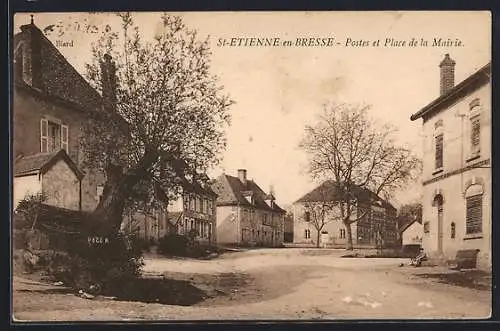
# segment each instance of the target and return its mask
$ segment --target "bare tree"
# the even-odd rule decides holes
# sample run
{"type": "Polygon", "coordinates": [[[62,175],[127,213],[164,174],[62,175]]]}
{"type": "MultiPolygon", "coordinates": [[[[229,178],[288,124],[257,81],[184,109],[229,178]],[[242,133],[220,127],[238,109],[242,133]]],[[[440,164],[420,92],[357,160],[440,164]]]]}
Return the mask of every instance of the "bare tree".
{"type": "Polygon", "coordinates": [[[362,208],[358,201],[362,200],[370,204],[380,201],[379,195],[383,195],[387,199],[397,190],[409,184],[418,174],[420,167],[420,162],[408,148],[397,145],[394,136],[397,131],[389,125],[378,126],[368,115],[369,106],[363,106],[344,104],[338,105],[324,105],[323,113],[315,126],[306,126],[305,135],[299,145],[309,156],[308,170],[311,177],[317,180],[332,180],[335,186],[336,195],[341,220],[345,226],[347,239],[346,249],[352,250],[353,246],[351,224],[363,218],[369,212],[370,208],[362,208]]]}
{"type": "Polygon", "coordinates": [[[151,197],[158,192],[151,187],[158,186],[166,191],[165,201],[179,195],[180,179],[205,172],[209,167],[218,163],[226,144],[225,129],[229,123],[228,109],[233,102],[224,95],[216,77],[210,74],[210,52],[208,39],[199,42],[196,31],[187,28],[181,18],[163,14],[153,41],[143,40],[131,14],[121,13],[121,33],[117,33],[107,26],[93,46],[93,59],[86,65],[88,81],[102,93],[105,104],[103,110],[94,113],[85,127],[85,140],[82,145],[86,155],[86,162],[89,169],[103,169],[106,176],[102,197],[94,212],[94,217],[112,232],[117,232],[128,200],[142,201],[146,204],[157,201],[151,197]]]}
{"type": "Polygon", "coordinates": [[[327,224],[340,220],[340,216],[338,213],[338,205],[332,198],[332,192],[329,190],[327,185],[320,185],[317,189],[318,196],[310,201],[303,202],[303,206],[305,211],[304,217],[304,221],[312,225],[316,231],[316,247],[320,248],[320,239],[321,233],[327,224]]]}

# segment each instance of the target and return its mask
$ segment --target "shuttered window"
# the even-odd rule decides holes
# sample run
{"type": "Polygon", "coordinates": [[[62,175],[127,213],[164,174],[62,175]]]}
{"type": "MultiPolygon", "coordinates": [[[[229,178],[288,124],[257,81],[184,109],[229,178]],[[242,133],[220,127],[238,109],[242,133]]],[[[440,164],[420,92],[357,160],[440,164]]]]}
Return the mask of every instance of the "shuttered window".
{"type": "Polygon", "coordinates": [[[40,126],[40,152],[43,153],[47,153],[48,151],[48,120],[46,119],[41,119],[40,126]]]}
{"type": "Polygon", "coordinates": [[[475,118],[471,119],[471,150],[474,155],[479,153],[480,149],[480,121],[479,117],[476,116],[475,118]]]}
{"type": "Polygon", "coordinates": [[[482,232],[482,194],[478,195],[471,196],[466,198],[466,234],[474,234],[482,232]]]}
{"type": "Polygon", "coordinates": [[[443,167],[443,134],[440,134],[435,137],[435,168],[438,169],[443,167]]]}
{"type": "Polygon", "coordinates": [[[68,144],[68,126],[64,125],[61,125],[61,148],[65,150],[68,154],[69,153],[68,144]]]}

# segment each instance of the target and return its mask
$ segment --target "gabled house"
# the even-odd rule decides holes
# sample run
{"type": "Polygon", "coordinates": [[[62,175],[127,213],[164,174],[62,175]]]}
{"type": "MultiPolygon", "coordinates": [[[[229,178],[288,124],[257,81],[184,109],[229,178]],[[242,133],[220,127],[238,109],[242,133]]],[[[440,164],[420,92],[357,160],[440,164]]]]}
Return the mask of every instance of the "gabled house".
{"type": "Polygon", "coordinates": [[[491,119],[492,113],[491,90],[491,63],[486,64],[455,86],[455,62],[447,53],[439,65],[439,82],[440,92],[438,97],[412,115],[410,120],[422,119],[424,153],[423,158],[423,233],[422,245],[427,254],[437,260],[453,260],[459,250],[479,250],[478,259],[479,266],[491,269],[492,222],[491,209],[492,197],[491,193],[492,187],[491,169],[492,159],[491,150],[492,136],[491,119]]]}
{"type": "MultiPolygon", "coordinates": [[[[20,173],[16,168],[27,162],[21,160],[44,159],[63,149],[80,173],[85,174],[81,180],[81,190],[65,193],[78,195],[67,199],[75,200],[80,199],[80,209],[89,211],[95,208],[99,200],[99,193],[104,182],[103,173],[95,169],[83,169],[84,156],[79,143],[85,138],[82,128],[87,125],[89,112],[103,111],[104,99],[71,65],[35,24],[32,18],[31,23],[21,26],[21,32],[14,34],[13,43],[13,148],[14,159],[18,161],[14,165],[14,173],[20,173]]],[[[112,90],[112,86],[104,85],[104,90],[112,90]]],[[[112,61],[106,61],[104,65],[113,66],[112,61]]],[[[71,179],[66,185],[75,186],[71,179]]],[[[22,194],[18,187],[15,194],[22,194]]],[[[59,178],[59,183],[65,178],[59,178]]]]}
{"type": "MultiPolygon", "coordinates": [[[[294,244],[318,245],[317,227],[313,224],[319,221],[314,221],[312,213],[322,206],[328,206],[324,210],[324,226],[319,237],[320,246],[345,247],[347,240],[347,229],[339,219],[340,211],[338,202],[341,198],[338,186],[335,181],[326,181],[297,200],[293,205],[294,231],[294,244]]],[[[371,248],[384,247],[396,245],[398,232],[396,221],[396,209],[388,202],[366,189],[354,186],[352,194],[355,211],[351,216],[352,220],[362,216],[362,218],[351,224],[353,247],[371,248]]]]}
{"type": "Polygon", "coordinates": [[[218,177],[212,187],[213,191],[217,194],[217,240],[219,244],[274,246],[278,246],[282,244],[284,240],[284,217],[286,213],[276,202],[273,192],[266,193],[258,186],[256,182],[247,178],[247,173],[246,169],[239,169],[237,177],[224,174],[218,177]]]}
{"type": "Polygon", "coordinates": [[[415,219],[405,224],[399,229],[403,247],[411,245],[416,245],[421,246],[422,242],[423,230],[422,220],[415,219]]]}
{"type": "Polygon", "coordinates": [[[57,152],[51,153],[35,154],[30,156],[22,157],[15,161],[14,185],[14,191],[13,198],[15,207],[27,194],[35,194],[43,192],[46,196],[46,204],[66,209],[77,210],[81,210],[81,182],[84,176],[63,148],[57,152]]]}

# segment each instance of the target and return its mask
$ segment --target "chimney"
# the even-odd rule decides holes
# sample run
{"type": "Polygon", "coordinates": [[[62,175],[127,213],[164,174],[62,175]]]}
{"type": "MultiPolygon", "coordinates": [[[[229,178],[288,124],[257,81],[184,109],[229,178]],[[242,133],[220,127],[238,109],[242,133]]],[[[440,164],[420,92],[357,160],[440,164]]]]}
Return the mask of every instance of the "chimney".
{"type": "Polygon", "coordinates": [[[112,58],[109,54],[105,54],[100,64],[101,66],[101,75],[102,95],[105,107],[112,110],[116,109],[116,66],[112,58]]]}
{"type": "Polygon", "coordinates": [[[24,25],[20,27],[23,33],[27,34],[27,38],[22,41],[21,49],[21,53],[18,59],[21,63],[20,72],[24,81],[25,82],[35,88],[42,89],[42,69],[41,48],[42,32],[35,26],[33,16],[32,14],[31,17],[30,24],[24,25]]]}
{"type": "Polygon", "coordinates": [[[444,58],[439,65],[440,69],[440,95],[444,95],[454,87],[454,77],[455,61],[450,58],[449,54],[445,54],[444,58]]]}
{"type": "Polygon", "coordinates": [[[242,184],[245,185],[247,184],[247,170],[245,169],[238,169],[238,177],[242,184]]]}

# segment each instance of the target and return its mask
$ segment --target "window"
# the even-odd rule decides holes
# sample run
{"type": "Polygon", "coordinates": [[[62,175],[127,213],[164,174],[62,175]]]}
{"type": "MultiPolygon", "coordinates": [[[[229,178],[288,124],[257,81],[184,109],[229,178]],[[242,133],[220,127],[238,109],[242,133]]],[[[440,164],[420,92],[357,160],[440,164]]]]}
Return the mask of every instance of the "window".
{"type": "Polygon", "coordinates": [[[424,233],[429,233],[430,231],[430,227],[429,222],[424,222],[423,229],[424,233]]]}
{"type": "Polygon", "coordinates": [[[471,118],[471,156],[474,156],[479,155],[480,149],[480,130],[481,132],[480,123],[480,117],[478,116],[473,117],[475,118],[471,118]]]}
{"type": "Polygon", "coordinates": [[[98,185],[96,188],[96,198],[97,202],[99,202],[103,194],[103,188],[105,188],[101,185],[98,185]]]}
{"type": "Polygon", "coordinates": [[[203,212],[205,211],[204,199],[200,198],[199,200],[200,204],[200,210],[198,211],[203,212]]]}
{"type": "Polygon", "coordinates": [[[310,239],[310,230],[308,229],[306,229],[304,235],[305,239],[310,239]]]}
{"type": "Polygon", "coordinates": [[[188,209],[192,210],[195,210],[195,198],[192,196],[189,197],[190,203],[190,208],[188,209]]]}
{"type": "Polygon", "coordinates": [[[435,137],[435,168],[438,169],[442,168],[443,166],[443,134],[440,134],[435,137]]]}
{"type": "Polygon", "coordinates": [[[477,195],[466,197],[466,234],[476,234],[482,232],[482,194],[477,195]]]}
{"type": "Polygon", "coordinates": [[[339,232],[339,238],[341,239],[345,239],[346,237],[346,230],[344,229],[340,229],[339,232]]]}
{"type": "Polygon", "coordinates": [[[69,138],[68,126],[60,124],[55,121],[50,121],[47,119],[41,119],[40,126],[40,152],[45,153],[49,152],[49,153],[58,151],[63,148],[69,154],[68,143],[68,136],[69,138]]]}
{"type": "Polygon", "coordinates": [[[304,218],[305,222],[310,222],[310,212],[308,211],[307,210],[304,214],[304,218]]]}
{"type": "Polygon", "coordinates": [[[456,236],[456,226],[454,222],[452,222],[451,225],[450,231],[450,235],[451,239],[454,239],[456,236]]]}

